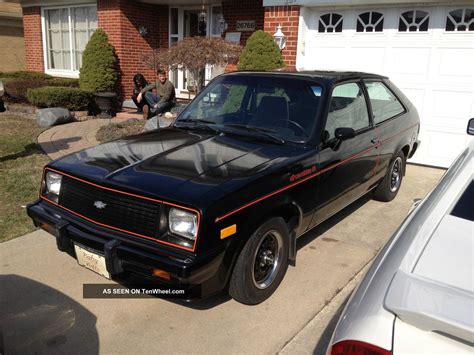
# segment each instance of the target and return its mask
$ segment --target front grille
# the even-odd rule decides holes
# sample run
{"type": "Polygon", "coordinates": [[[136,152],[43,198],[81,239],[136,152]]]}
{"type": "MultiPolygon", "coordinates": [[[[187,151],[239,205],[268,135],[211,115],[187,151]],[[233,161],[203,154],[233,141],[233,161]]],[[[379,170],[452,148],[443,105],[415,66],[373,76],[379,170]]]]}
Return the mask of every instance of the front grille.
{"type": "Polygon", "coordinates": [[[59,204],[60,205],[74,212],[104,225],[121,229],[127,231],[150,237],[155,237],[157,229],[158,218],[161,205],[160,203],[100,188],[90,184],[65,176],[63,176],[59,204]],[[102,208],[97,208],[94,204],[101,206],[97,201],[101,202],[106,205],[102,208]]]}

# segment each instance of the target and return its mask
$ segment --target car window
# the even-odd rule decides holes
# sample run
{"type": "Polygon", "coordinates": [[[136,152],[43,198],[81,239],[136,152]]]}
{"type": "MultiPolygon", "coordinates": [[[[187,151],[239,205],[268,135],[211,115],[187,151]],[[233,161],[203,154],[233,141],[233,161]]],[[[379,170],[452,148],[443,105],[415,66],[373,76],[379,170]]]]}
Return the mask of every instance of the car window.
{"type": "Polygon", "coordinates": [[[213,87],[211,90],[207,91],[197,105],[195,113],[196,114],[195,118],[199,119],[203,119],[207,117],[214,117],[218,115],[223,115],[236,114],[241,108],[242,103],[246,90],[246,85],[222,85],[213,87]]]}
{"type": "Polygon", "coordinates": [[[271,134],[285,141],[302,142],[309,140],[316,122],[318,109],[323,87],[316,82],[297,78],[292,78],[281,76],[233,75],[216,79],[206,87],[203,91],[186,109],[179,117],[176,123],[192,120],[200,120],[210,122],[217,129],[226,131],[226,128],[233,130],[238,129],[242,130],[242,134],[253,132],[257,129],[271,134]]]}
{"type": "Polygon", "coordinates": [[[337,128],[345,127],[352,128],[356,131],[368,127],[370,124],[366,102],[360,86],[358,83],[347,83],[335,87],[332,92],[327,120],[325,129],[329,135],[329,139],[334,138],[334,133],[337,128]]]}
{"type": "Polygon", "coordinates": [[[402,105],[392,92],[381,82],[365,82],[372,108],[373,115],[375,124],[382,122],[399,114],[405,111],[404,107],[402,105]]]}

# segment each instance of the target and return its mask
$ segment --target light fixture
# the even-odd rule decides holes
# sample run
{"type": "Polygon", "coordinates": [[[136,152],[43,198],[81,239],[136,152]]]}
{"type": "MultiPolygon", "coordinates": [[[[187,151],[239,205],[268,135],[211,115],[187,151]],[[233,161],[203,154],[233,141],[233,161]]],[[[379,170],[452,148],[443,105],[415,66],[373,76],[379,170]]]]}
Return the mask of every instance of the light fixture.
{"type": "Polygon", "coordinates": [[[219,25],[220,31],[221,37],[227,29],[228,27],[228,25],[225,20],[222,14],[221,13],[219,20],[219,25]]]}
{"type": "Polygon", "coordinates": [[[205,10],[204,7],[203,7],[198,15],[199,19],[199,21],[204,22],[206,21],[207,15],[205,10]]]}
{"type": "Polygon", "coordinates": [[[283,32],[281,31],[282,27],[279,23],[277,30],[273,35],[274,40],[280,49],[281,50],[283,50],[285,48],[286,44],[286,38],[283,32]]]}
{"type": "Polygon", "coordinates": [[[147,28],[144,26],[139,26],[139,30],[138,28],[139,34],[143,37],[145,37],[147,34],[147,28]]]}

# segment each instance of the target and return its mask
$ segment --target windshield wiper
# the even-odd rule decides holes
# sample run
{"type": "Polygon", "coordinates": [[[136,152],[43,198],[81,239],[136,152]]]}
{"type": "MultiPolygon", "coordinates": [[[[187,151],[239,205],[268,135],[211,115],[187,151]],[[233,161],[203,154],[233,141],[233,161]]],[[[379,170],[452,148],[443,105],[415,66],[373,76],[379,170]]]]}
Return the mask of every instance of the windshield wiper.
{"type": "Polygon", "coordinates": [[[225,127],[244,129],[248,131],[257,133],[261,136],[269,139],[280,144],[284,144],[286,141],[272,134],[276,131],[269,129],[260,127],[244,125],[245,124],[226,124],[225,127]]]}
{"type": "Polygon", "coordinates": [[[217,133],[221,133],[221,131],[215,127],[211,126],[217,123],[212,121],[200,119],[184,118],[186,119],[180,119],[175,122],[174,126],[180,128],[188,128],[192,129],[197,128],[202,128],[210,130],[217,133]],[[179,123],[191,123],[195,124],[193,126],[187,125],[179,125],[179,123]]]}

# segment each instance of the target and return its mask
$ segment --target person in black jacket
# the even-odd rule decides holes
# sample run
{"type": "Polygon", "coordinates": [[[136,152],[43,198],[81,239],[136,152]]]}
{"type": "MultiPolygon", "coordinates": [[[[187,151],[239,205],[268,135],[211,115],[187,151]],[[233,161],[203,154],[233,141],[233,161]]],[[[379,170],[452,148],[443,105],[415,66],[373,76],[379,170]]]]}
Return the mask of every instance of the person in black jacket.
{"type": "Polygon", "coordinates": [[[143,110],[143,106],[147,104],[148,103],[144,100],[137,100],[138,97],[141,91],[147,86],[148,86],[148,83],[143,75],[139,73],[138,73],[133,77],[133,81],[134,87],[133,94],[131,98],[137,107],[137,112],[142,114],[143,110]]]}

